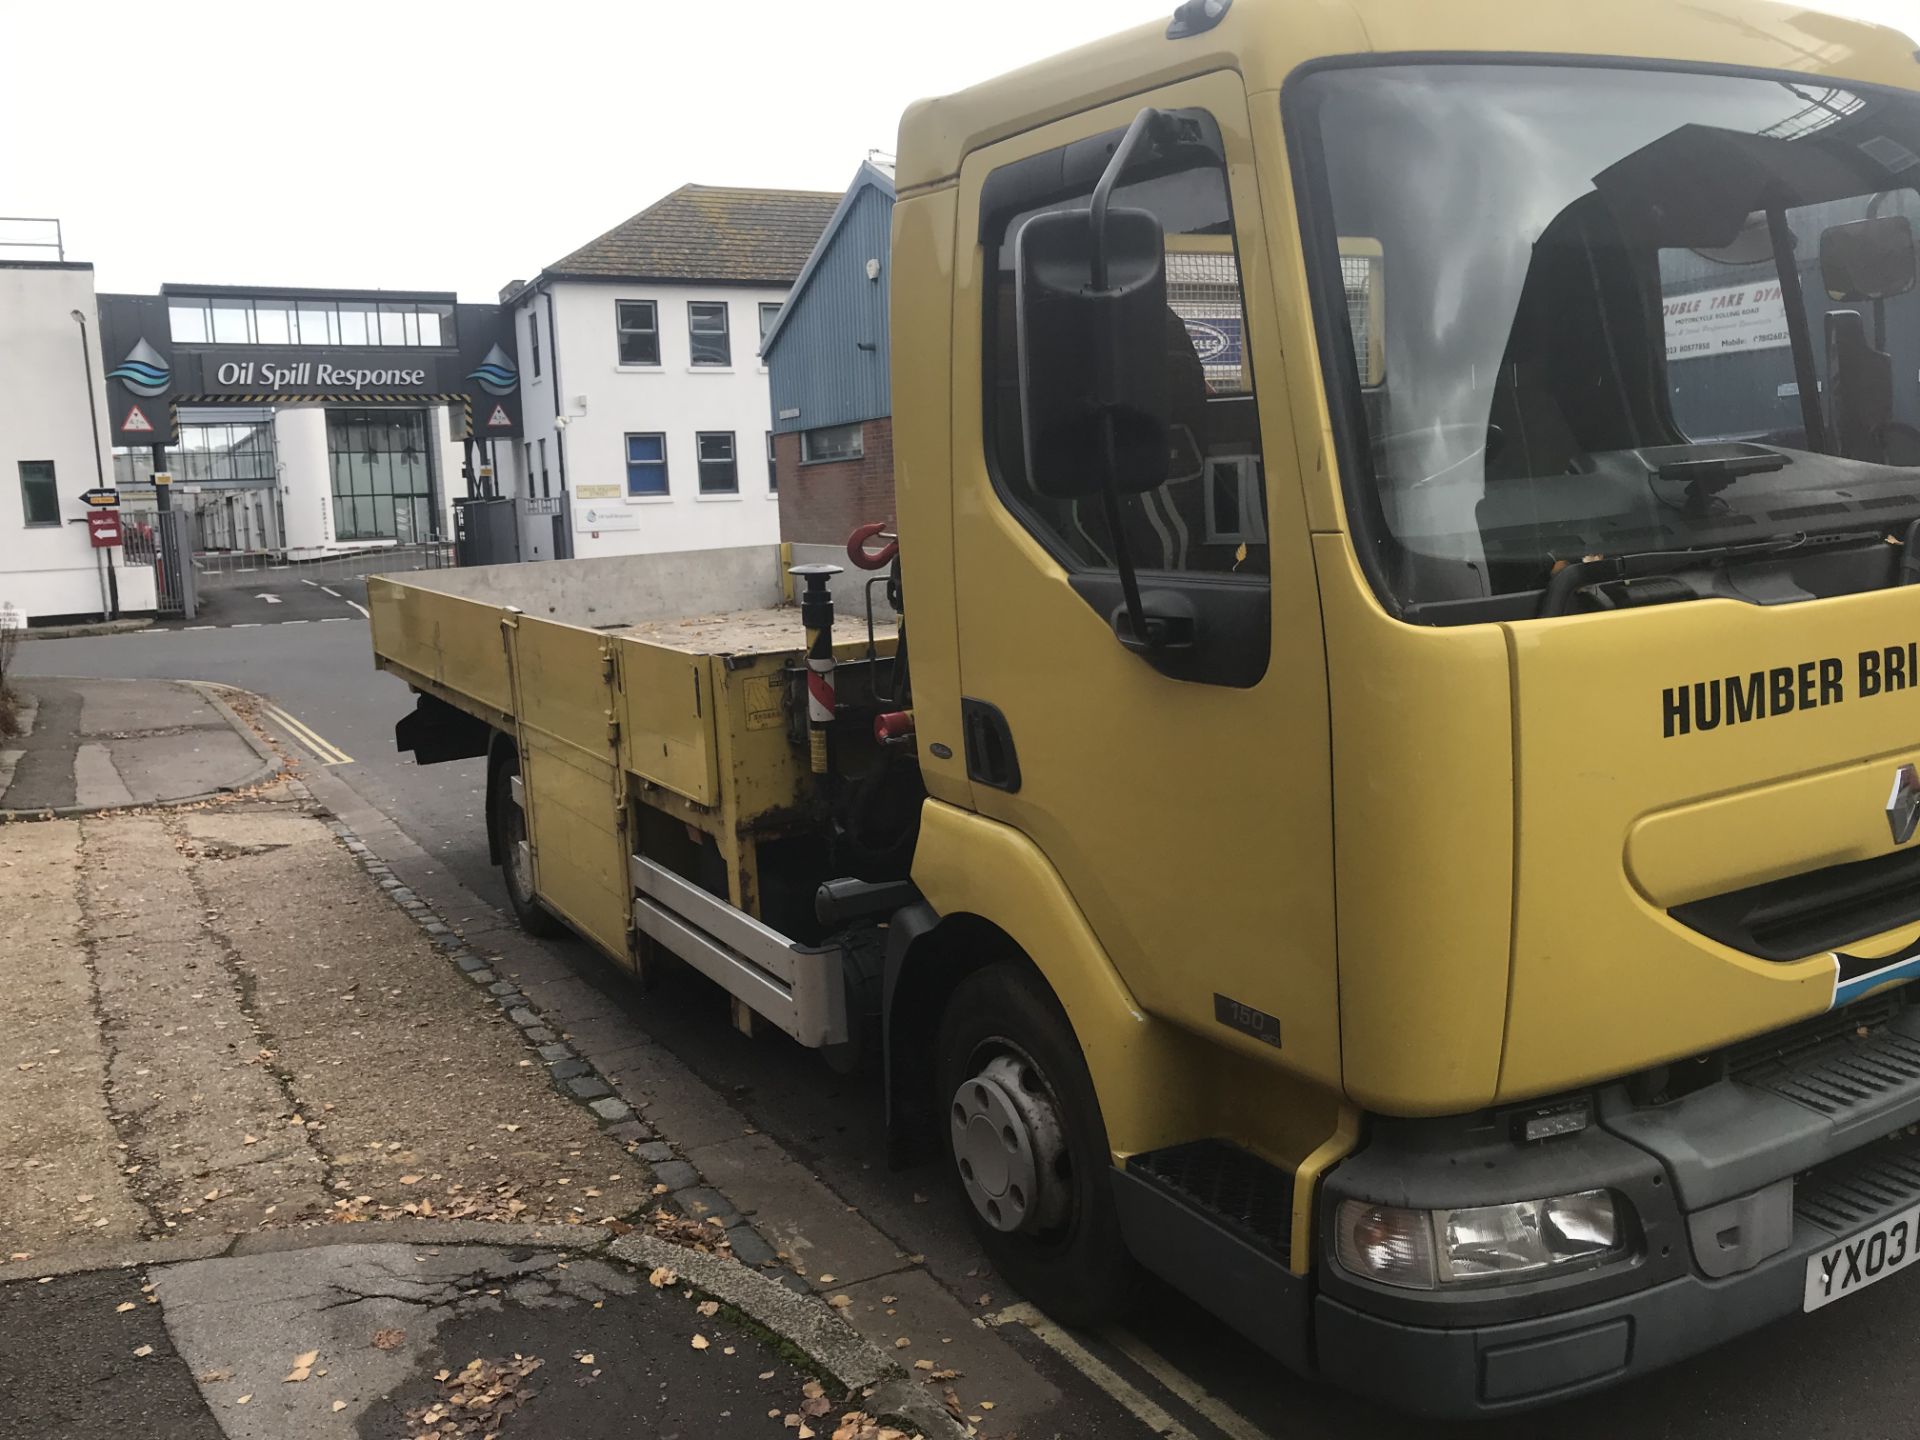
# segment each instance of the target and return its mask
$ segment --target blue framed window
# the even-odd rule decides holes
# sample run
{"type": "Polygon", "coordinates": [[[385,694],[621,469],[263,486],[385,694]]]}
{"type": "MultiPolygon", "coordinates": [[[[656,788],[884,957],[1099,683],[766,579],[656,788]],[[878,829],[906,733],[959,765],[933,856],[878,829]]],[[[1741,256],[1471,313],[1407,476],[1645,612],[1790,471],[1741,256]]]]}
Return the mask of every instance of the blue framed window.
{"type": "Polygon", "coordinates": [[[630,433],[625,436],[627,484],[628,496],[648,496],[669,494],[665,438],[661,433],[630,433]]]}

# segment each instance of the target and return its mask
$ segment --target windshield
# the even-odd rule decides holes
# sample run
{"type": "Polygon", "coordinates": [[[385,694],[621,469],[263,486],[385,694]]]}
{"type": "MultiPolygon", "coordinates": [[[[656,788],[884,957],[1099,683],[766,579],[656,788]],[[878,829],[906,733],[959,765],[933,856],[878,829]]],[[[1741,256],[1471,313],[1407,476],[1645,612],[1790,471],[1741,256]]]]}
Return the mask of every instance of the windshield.
{"type": "Polygon", "coordinates": [[[1920,207],[1920,97],[1781,79],[1571,67],[1431,65],[1322,70],[1297,82],[1322,288],[1320,311],[1353,451],[1344,460],[1355,529],[1383,597],[1409,618],[1456,620],[1525,614],[1556,568],[1591,557],[1747,544],[1799,532],[1901,530],[1920,514],[1920,293],[1914,288],[1920,207]]]}

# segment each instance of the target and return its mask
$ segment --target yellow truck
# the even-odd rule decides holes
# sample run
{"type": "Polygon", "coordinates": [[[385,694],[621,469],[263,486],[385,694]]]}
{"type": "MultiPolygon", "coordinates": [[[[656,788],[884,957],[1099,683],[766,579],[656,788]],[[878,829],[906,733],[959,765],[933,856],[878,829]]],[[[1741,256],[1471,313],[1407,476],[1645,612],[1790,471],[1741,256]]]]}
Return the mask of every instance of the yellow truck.
{"type": "Polygon", "coordinates": [[[1920,57],[1905,35],[1763,0],[1515,6],[1490,0],[1188,0],[1170,18],[907,112],[901,127],[890,271],[898,553],[884,574],[764,548],[453,572],[371,585],[377,659],[420,692],[398,738],[420,761],[489,755],[488,833],[523,921],[567,924],[634,968],[671,953],[727,988],[740,1014],[882,1074],[891,1136],[945,1153],[987,1251],[1014,1285],[1070,1321],[1125,1305],[1137,1264],[1179,1286],[1294,1368],[1438,1415],[1499,1413],[1619,1382],[1785,1315],[1835,1304],[1920,1258],[1920,1014],[1903,986],[1920,962],[1920,384],[1920,57]]]}

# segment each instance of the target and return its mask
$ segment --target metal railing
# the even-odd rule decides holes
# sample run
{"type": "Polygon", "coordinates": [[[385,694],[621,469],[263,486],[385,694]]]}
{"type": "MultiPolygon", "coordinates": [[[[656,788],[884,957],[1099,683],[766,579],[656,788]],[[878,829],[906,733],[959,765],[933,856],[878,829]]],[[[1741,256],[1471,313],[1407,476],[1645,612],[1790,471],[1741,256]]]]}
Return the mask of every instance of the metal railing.
{"type": "Polygon", "coordinates": [[[319,581],[428,569],[450,568],[454,565],[453,542],[446,540],[345,551],[304,558],[291,558],[280,552],[209,552],[196,555],[194,563],[201,583],[209,588],[256,582],[263,573],[283,573],[319,581]]]}
{"type": "Polygon", "coordinates": [[[52,226],[52,239],[20,239],[0,229],[0,256],[12,249],[40,250],[53,249],[59,262],[64,263],[64,243],[62,223],[57,217],[0,216],[0,227],[18,226],[52,226]]]}

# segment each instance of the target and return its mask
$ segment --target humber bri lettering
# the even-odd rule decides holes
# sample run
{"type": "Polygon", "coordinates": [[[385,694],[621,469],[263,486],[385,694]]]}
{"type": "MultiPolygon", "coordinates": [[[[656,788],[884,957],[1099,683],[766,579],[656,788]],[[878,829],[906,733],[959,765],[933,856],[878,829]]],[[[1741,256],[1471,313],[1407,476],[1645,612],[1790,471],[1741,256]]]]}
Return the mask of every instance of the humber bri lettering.
{"type": "MultiPolygon", "coordinates": [[[[1847,664],[1841,657],[1827,657],[1663,688],[1661,699],[1662,734],[1667,739],[1843,703],[1847,698],[1847,664]]],[[[1920,641],[1859,651],[1852,663],[1854,697],[1864,699],[1920,687],[1920,641]]]]}

